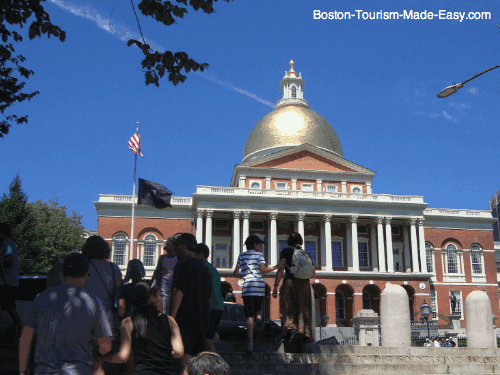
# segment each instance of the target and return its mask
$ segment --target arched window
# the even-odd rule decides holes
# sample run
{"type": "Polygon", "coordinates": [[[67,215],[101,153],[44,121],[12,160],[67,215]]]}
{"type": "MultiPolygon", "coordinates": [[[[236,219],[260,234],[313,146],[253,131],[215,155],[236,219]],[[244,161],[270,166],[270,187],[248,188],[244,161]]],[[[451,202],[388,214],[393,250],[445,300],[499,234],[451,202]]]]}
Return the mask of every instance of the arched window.
{"type": "Polygon", "coordinates": [[[336,307],[336,319],[339,320],[345,320],[346,318],[345,303],[345,297],[342,291],[336,291],[335,295],[336,307]]]}
{"type": "Polygon", "coordinates": [[[481,274],[483,273],[482,250],[480,246],[476,244],[473,244],[470,249],[471,259],[472,268],[473,274],[481,274]]]}
{"type": "Polygon", "coordinates": [[[156,236],[152,234],[149,234],[144,237],[144,243],[143,262],[144,266],[155,266],[157,257],[156,254],[156,247],[157,249],[156,240],[156,236]]]}
{"type": "Polygon", "coordinates": [[[118,233],[113,237],[112,248],[112,261],[120,266],[125,266],[126,264],[127,246],[128,242],[127,237],[124,233],[118,233]]]}
{"type": "Polygon", "coordinates": [[[295,86],[292,86],[291,92],[292,98],[296,98],[297,96],[297,90],[295,86]]]}
{"type": "Polygon", "coordinates": [[[451,274],[455,274],[459,273],[458,267],[458,263],[457,248],[454,244],[449,244],[446,246],[447,252],[447,273],[451,274]]]}
{"type": "Polygon", "coordinates": [[[361,189],[358,187],[354,187],[352,191],[354,194],[361,194],[361,189]]]}
{"type": "Polygon", "coordinates": [[[368,292],[364,291],[363,293],[362,300],[363,309],[371,309],[371,303],[370,296],[368,292]]]}
{"type": "Polygon", "coordinates": [[[426,252],[426,256],[427,272],[429,273],[433,273],[434,271],[433,251],[433,245],[428,242],[426,242],[425,245],[426,252]]]}

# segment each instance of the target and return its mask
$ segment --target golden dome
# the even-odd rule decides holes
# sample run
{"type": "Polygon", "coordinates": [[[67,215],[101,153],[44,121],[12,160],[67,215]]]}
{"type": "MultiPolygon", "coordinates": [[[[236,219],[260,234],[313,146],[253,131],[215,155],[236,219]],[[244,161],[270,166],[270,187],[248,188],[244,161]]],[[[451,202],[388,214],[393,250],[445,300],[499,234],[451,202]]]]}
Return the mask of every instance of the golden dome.
{"type": "Polygon", "coordinates": [[[322,116],[300,104],[287,104],[279,107],[267,115],[258,122],[251,132],[245,144],[243,156],[243,161],[251,160],[292,146],[296,146],[307,143],[320,148],[333,152],[343,158],[342,146],[335,131],[332,127],[322,116]]]}

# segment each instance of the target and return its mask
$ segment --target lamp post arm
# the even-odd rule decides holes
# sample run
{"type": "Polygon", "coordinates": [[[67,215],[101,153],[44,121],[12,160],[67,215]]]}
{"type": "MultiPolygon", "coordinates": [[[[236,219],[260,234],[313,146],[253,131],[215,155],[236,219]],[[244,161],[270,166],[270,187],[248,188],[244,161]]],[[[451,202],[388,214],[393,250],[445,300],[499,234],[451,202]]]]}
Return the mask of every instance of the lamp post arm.
{"type": "Polygon", "coordinates": [[[499,65],[494,66],[477,74],[470,78],[462,82],[461,81],[461,85],[463,85],[468,82],[490,71],[500,67],[500,63],[499,65]]]}

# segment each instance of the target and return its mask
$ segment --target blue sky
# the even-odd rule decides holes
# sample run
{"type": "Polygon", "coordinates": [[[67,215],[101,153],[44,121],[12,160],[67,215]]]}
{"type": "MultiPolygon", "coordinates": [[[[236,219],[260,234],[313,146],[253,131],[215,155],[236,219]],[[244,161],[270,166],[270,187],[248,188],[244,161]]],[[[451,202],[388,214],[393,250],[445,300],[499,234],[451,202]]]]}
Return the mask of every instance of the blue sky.
{"type": "Polygon", "coordinates": [[[279,83],[291,59],[305,80],[304,97],[315,111],[327,119],[337,132],[347,159],[377,172],[373,185],[374,193],[410,195],[422,195],[431,208],[488,209],[488,201],[500,187],[499,160],[500,69],[481,76],[447,99],[435,98],[441,89],[500,63],[500,7],[498,1],[405,1],[238,0],[215,4],[217,13],[209,15],[192,10],[175,25],[167,27],[139,16],[144,37],[158,48],[186,52],[197,61],[211,64],[204,74],[190,73],[186,82],[175,87],[163,79],[159,88],[145,85],[140,66],[141,54],[137,48],[125,46],[128,36],[138,38],[138,28],[129,2],[110,0],[51,0],[44,5],[52,21],[68,33],[66,42],[45,38],[22,42],[16,49],[27,58],[26,66],[36,71],[27,86],[27,90],[39,90],[40,94],[30,102],[17,105],[12,113],[29,114],[29,124],[12,127],[9,135],[0,140],[4,157],[3,170],[0,174],[0,192],[7,192],[9,183],[19,173],[30,201],[58,198],[59,203],[82,215],[85,229],[97,229],[97,216],[92,203],[102,194],[132,194],[134,154],[127,147],[128,139],[135,133],[135,123],[139,120],[144,158],[138,158],[138,176],[165,185],[178,196],[191,196],[197,185],[229,186],[234,165],[241,162],[244,144],[251,130],[281,97],[279,83]],[[491,20],[358,20],[356,10],[394,12],[414,11],[491,12],[491,20]],[[349,20],[319,20],[313,18],[315,10],[350,12],[356,16],[349,20]]]}

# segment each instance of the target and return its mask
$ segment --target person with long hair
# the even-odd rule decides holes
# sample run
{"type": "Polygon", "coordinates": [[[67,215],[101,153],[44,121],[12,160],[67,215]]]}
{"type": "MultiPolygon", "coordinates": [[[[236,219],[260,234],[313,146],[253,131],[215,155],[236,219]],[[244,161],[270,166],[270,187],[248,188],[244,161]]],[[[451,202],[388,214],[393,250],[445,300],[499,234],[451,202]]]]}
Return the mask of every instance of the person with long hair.
{"type": "Polygon", "coordinates": [[[121,326],[121,344],[119,352],[96,358],[96,362],[126,363],[133,354],[135,375],[143,375],[162,374],[166,375],[175,374],[171,358],[180,358],[185,354],[179,328],[173,318],[162,313],[163,309],[160,292],[160,288],[156,285],[151,288],[146,282],[140,282],[134,287],[132,303],[132,315],[123,320],[121,326]]]}
{"type": "Polygon", "coordinates": [[[122,319],[130,315],[131,311],[131,306],[133,291],[136,284],[142,281],[146,274],[144,266],[141,260],[137,259],[133,259],[128,262],[127,271],[125,277],[123,281],[125,285],[120,288],[120,293],[118,297],[118,316],[122,319]]]}

